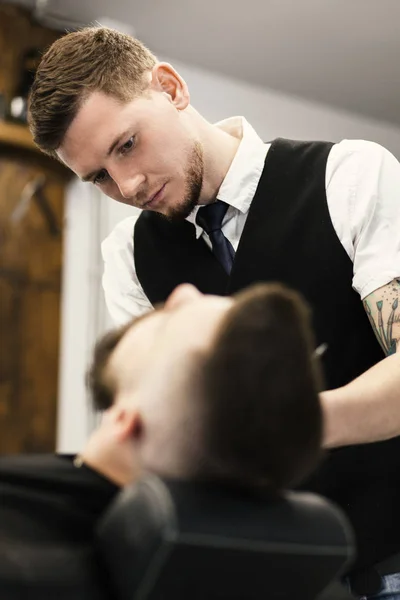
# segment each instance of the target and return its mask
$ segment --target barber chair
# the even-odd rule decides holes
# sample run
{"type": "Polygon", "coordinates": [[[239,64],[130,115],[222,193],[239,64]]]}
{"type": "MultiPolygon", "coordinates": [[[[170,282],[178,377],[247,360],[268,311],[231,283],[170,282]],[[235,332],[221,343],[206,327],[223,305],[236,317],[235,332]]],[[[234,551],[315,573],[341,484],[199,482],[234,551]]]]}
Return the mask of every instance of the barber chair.
{"type": "Polygon", "coordinates": [[[93,547],[83,547],[71,544],[65,545],[38,542],[22,543],[16,543],[0,538],[0,600],[114,600],[108,589],[108,579],[101,571],[98,566],[95,553],[93,547]]]}
{"type": "Polygon", "coordinates": [[[349,526],[342,513],[328,501],[312,494],[296,492],[286,494],[283,499],[271,500],[240,490],[222,486],[166,481],[150,476],[121,492],[100,523],[97,533],[100,554],[114,597],[118,600],[313,600],[337,600],[350,597],[338,583],[340,575],[348,565],[353,553],[353,539],[349,526]]]}

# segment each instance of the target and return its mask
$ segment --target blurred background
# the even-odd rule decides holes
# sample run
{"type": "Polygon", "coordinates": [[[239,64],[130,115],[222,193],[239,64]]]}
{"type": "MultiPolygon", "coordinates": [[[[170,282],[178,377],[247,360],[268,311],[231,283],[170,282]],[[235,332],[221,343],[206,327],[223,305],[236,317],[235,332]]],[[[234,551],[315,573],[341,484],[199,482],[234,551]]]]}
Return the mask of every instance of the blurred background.
{"type": "Polygon", "coordinates": [[[66,31],[97,22],[139,37],[161,59],[173,63],[189,85],[193,105],[211,122],[235,115],[244,115],[265,141],[278,137],[339,141],[344,138],[363,138],[383,144],[400,159],[400,3],[396,0],[248,0],[244,2],[217,0],[18,0],[0,3],[0,453],[78,451],[96,422],[83,381],[95,339],[111,325],[104,304],[101,282],[102,268],[100,244],[118,221],[132,214],[134,209],[110,201],[92,186],[78,182],[61,165],[41,154],[33,145],[26,123],[26,100],[34,71],[44,49],[66,31]]]}

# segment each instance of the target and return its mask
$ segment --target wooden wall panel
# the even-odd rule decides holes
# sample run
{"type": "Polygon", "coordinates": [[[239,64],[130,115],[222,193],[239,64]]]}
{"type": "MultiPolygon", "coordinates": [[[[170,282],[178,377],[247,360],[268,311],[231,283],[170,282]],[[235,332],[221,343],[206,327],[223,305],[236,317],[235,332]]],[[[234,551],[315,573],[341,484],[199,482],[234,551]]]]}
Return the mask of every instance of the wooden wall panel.
{"type": "Polygon", "coordinates": [[[4,93],[9,101],[12,98],[19,83],[20,69],[21,62],[25,53],[32,48],[45,49],[61,34],[42,27],[35,23],[28,11],[22,9],[19,7],[5,3],[0,5],[0,93],[4,93]]]}
{"type": "MultiPolygon", "coordinates": [[[[58,380],[63,212],[64,189],[67,181],[66,172],[58,163],[43,156],[25,141],[30,139],[26,126],[5,124],[0,131],[0,453],[45,452],[55,450],[58,380]],[[41,196],[32,195],[35,183],[42,182],[41,196]]],[[[15,95],[19,82],[22,59],[28,49],[45,49],[60,34],[43,28],[34,23],[27,12],[15,6],[0,3],[0,93],[9,100],[15,95]]]]}
{"type": "Polygon", "coordinates": [[[28,452],[51,451],[55,446],[58,376],[62,252],[63,192],[65,181],[58,179],[51,170],[30,165],[29,161],[1,158],[0,163],[0,333],[1,337],[0,364],[0,452],[28,452]],[[44,178],[43,195],[59,228],[59,233],[50,232],[47,222],[34,199],[23,194],[30,182],[36,181],[38,177],[44,178]],[[21,201],[25,208],[20,211],[21,201]]]}

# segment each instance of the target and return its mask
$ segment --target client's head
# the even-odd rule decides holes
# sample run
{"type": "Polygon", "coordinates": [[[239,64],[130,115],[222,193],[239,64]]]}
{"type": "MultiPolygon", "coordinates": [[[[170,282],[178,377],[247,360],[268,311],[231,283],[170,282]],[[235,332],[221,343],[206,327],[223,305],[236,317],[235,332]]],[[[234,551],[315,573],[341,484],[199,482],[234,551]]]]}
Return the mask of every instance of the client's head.
{"type": "Polygon", "coordinates": [[[166,477],[190,479],[217,479],[249,486],[266,487],[278,491],[297,482],[315,467],[320,455],[322,418],[318,395],[320,381],[307,307],[298,294],[279,285],[259,284],[231,298],[205,295],[188,285],[179,286],[163,306],[116,331],[108,334],[98,343],[88,378],[96,407],[105,411],[101,425],[92,437],[83,454],[88,463],[121,484],[133,481],[144,469],[166,477]]]}

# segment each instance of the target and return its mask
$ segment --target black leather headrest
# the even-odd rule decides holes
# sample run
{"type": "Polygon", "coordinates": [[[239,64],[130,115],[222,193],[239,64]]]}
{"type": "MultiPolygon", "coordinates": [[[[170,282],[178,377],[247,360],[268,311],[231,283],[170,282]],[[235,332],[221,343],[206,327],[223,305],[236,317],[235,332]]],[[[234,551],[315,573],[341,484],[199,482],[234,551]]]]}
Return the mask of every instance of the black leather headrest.
{"type": "Polygon", "coordinates": [[[86,546],[70,544],[62,545],[51,543],[42,543],[39,539],[35,542],[16,543],[10,540],[1,539],[0,544],[0,600],[109,600],[110,596],[108,588],[107,578],[103,578],[103,574],[99,568],[97,559],[92,546],[86,546]]]}
{"type": "Polygon", "coordinates": [[[348,562],[353,552],[353,540],[348,524],[340,511],[329,502],[317,496],[305,493],[289,493],[282,499],[273,501],[221,486],[165,481],[155,477],[149,477],[126,489],[119,495],[101,522],[98,531],[100,551],[118,600],[210,600],[225,598],[241,600],[280,599],[312,600],[335,578],[348,562]]]}

